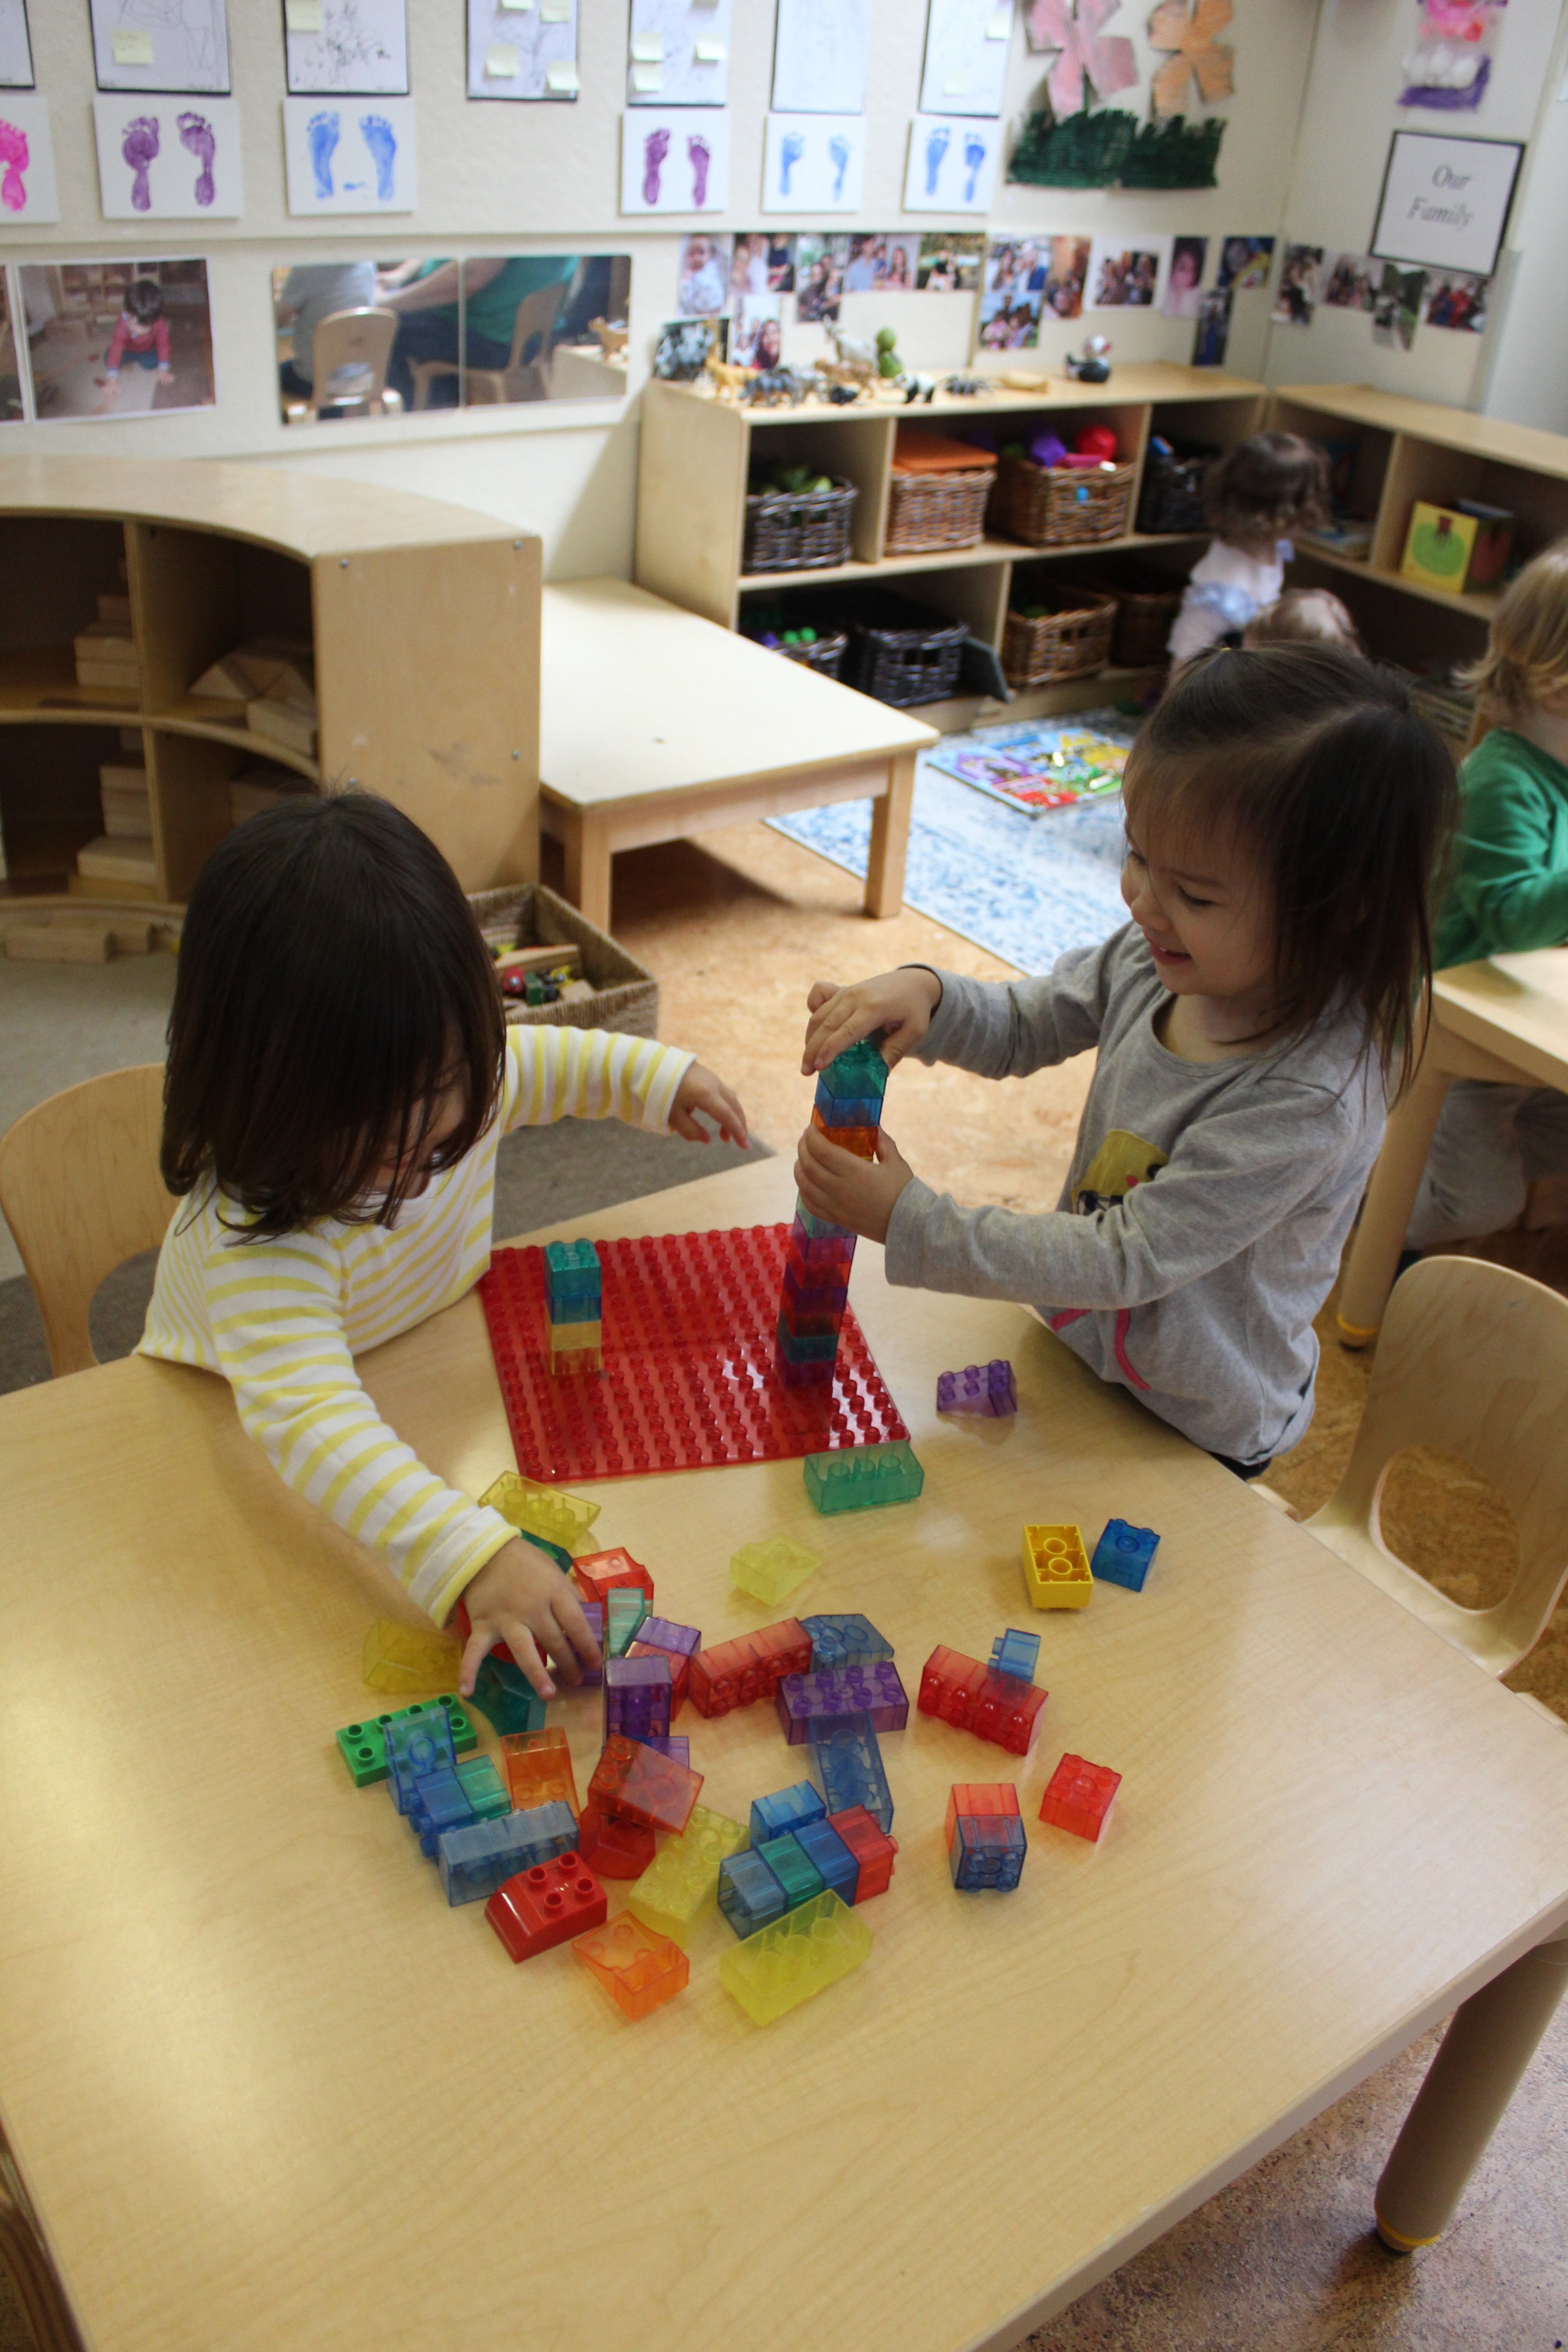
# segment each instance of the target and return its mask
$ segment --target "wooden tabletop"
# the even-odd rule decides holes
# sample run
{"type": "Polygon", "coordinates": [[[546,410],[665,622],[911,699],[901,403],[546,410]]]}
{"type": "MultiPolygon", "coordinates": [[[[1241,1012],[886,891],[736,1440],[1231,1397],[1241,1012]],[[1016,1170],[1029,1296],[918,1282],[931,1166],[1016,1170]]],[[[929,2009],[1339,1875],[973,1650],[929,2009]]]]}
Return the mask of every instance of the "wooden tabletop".
{"type": "MultiPolygon", "coordinates": [[[[884,1739],[900,1849],[892,1889],[862,1914],[877,1940],[864,1969],[773,2027],[753,2029],[717,1982],[729,1929],[715,1917],[694,1938],[690,1989],[646,2021],[624,2021],[566,1950],[513,1968],[475,1906],[451,1912],[382,1790],[350,1787],[331,1732],[367,1709],[357,1663],[380,1572],[279,1485],[214,1377],[136,1359],[0,1400],[7,1542],[0,1549],[0,2105],[94,2352],[419,2352],[480,2342],[560,2351],[945,2351],[1013,2342],[1360,2078],[1568,1914],[1568,1739],[1211,1462],[1095,1379],[1020,1308],[887,1289],[878,1249],[862,1247],[851,1293],[927,1471],[919,1505],[821,1521],[793,1462],[601,1485],[598,1535],[648,1562],[663,1612],[720,1638],[773,1614],[731,1596],[726,1560],[742,1541],[784,1531],[826,1555],[798,1609],[861,1609],[892,1639],[909,1687],[938,1639],[976,1655],[1009,1623],[1042,1633],[1043,1736],[1026,1765],[924,1717],[884,1739]],[[1078,1520],[1092,1539],[1110,1513],[1156,1528],[1163,1540],[1143,1595],[1101,1586],[1083,1612],[1031,1614],[1017,1558],[1024,1518],[1078,1520]],[[961,1898],[950,1887],[941,1828],[949,1784],[1017,1775],[1030,1837],[1020,1891],[961,1898]],[[1065,1748],[1123,1772],[1121,1798],[1098,1849],[1037,1822],[1040,1787],[1065,1748]],[[1016,1423],[938,1423],[937,1372],[1005,1353],[1018,1370],[1016,1423]]],[[[510,1457],[478,1303],[472,1298],[364,1360],[367,1387],[431,1465],[477,1492],[510,1457]]],[[[784,1157],[561,1227],[604,1236],[764,1222],[790,1211],[784,1157]]],[[[734,1815],[803,1773],[767,1708],[710,1723],[683,1716],[708,1801],[734,1815]]],[[[584,1782],[596,1749],[598,1707],[590,1696],[556,1702],[584,1782]]]]}
{"type": "Polygon", "coordinates": [[[1557,1087],[1568,1087],[1568,949],[1555,948],[1516,954],[1503,954],[1443,971],[1435,977],[1433,994],[1438,1024],[1515,1066],[1523,1076],[1557,1087]]]}
{"type": "Polygon", "coordinates": [[[545,789],[571,804],[597,806],[766,775],[780,778],[927,747],[940,740],[932,728],[617,578],[597,578],[545,587],[542,620],[541,777],[545,789]]]}

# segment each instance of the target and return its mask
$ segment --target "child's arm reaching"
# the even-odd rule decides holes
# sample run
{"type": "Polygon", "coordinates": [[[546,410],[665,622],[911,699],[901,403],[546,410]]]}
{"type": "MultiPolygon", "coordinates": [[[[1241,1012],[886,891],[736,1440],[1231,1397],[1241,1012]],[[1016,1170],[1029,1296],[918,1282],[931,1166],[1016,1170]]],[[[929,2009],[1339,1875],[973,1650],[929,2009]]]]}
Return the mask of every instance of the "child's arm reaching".
{"type": "Polygon", "coordinates": [[[749,1138],[745,1113],[731,1088],[686,1052],[627,1034],[572,1027],[526,1024],[509,1027],[500,1121],[501,1132],[567,1118],[618,1118],[631,1125],[706,1142],[710,1137],[693,1114],[701,1110],[713,1120],[724,1140],[745,1146],[749,1138]]]}
{"type": "Polygon", "coordinates": [[[1113,959],[1128,934],[1125,927],[1097,948],[1068,951],[1046,976],[1012,983],[983,982],[923,966],[911,966],[846,987],[820,981],[811,988],[802,1074],[812,1075],[859,1040],[880,1029],[884,1056],[890,1065],[914,1052],[925,1062],[944,1062],[994,1078],[1026,1076],[1093,1047],[1100,1041],[1113,959]]]}

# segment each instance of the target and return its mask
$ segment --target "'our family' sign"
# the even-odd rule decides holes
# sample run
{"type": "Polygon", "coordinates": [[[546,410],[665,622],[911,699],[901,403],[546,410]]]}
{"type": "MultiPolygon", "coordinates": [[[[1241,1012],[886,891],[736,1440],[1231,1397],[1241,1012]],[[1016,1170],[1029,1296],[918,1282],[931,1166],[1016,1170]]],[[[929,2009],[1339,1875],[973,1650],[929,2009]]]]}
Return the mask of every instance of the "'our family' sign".
{"type": "Polygon", "coordinates": [[[1370,251],[1378,257],[1489,276],[1495,266],[1524,148],[1521,142],[1460,138],[1401,131],[1394,133],[1370,251]]]}

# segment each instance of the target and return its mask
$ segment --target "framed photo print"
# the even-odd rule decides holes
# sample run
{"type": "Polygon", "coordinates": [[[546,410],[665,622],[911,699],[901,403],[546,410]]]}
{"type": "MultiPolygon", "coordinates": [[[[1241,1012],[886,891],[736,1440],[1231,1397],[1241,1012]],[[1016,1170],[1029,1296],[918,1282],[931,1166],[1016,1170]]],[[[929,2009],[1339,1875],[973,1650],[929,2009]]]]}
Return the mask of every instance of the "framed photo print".
{"type": "Polygon", "coordinates": [[[1398,130],[1392,137],[1370,251],[1376,258],[1427,266],[1485,277],[1493,273],[1524,152],[1524,142],[1466,138],[1398,130]]]}

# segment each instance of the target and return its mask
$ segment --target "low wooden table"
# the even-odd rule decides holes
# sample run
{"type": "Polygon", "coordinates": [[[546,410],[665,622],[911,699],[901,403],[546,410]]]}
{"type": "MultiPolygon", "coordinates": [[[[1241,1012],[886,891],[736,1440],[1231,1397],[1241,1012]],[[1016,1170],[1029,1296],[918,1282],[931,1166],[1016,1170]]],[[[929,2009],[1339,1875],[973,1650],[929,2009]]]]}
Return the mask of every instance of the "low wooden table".
{"type": "MultiPolygon", "coordinates": [[[[775,1615],[731,1592],[726,1562],[741,1542],[785,1532],[825,1557],[798,1609],[864,1611],[894,1643],[910,1693],[937,1641],[981,1656],[1009,1622],[1040,1632],[1044,1732],[1027,1763],[921,1716],[884,1741],[900,1849],[891,1890],[861,1913],[876,1941],[863,1969],[767,2030],[752,2028],[717,1980],[730,1930],[715,1915],[694,1937],[688,1991],[632,2026],[564,1950],[513,1968],[476,1906],[451,1911],[382,1789],[349,1785],[331,1733],[375,1706],[358,1673],[363,1632],[388,1597],[375,1564],[279,1483],[213,1376],[134,1359],[0,1399],[6,1537],[0,1559],[0,2104],[61,2281],[94,2352],[316,2352],[481,2343],[657,2352],[940,2352],[1013,2345],[1486,1983],[1516,2022],[1520,1961],[1568,1916],[1568,1738],[1208,1459],[1096,1379],[1019,1307],[888,1289],[879,1250],[861,1248],[853,1298],[927,1471],[917,1506],[820,1520],[795,1461],[600,1484],[597,1538],[648,1562],[664,1612],[719,1639],[775,1615]],[[1024,1519],[1078,1520],[1092,1539],[1111,1513],[1162,1533],[1145,1592],[1100,1586],[1085,1611],[1030,1614],[1018,1557],[1024,1519]],[[1030,1838],[1021,1889],[1010,1896],[954,1895],[942,1834],[950,1783],[1016,1778],[1030,1838]],[[1040,1787],[1065,1748],[1120,1769],[1125,1782],[1100,1846],[1037,1824],[1040,1787]],[[936,1374],[1004,1354],[1017,1367],[1016,1423],[939,1423],[936,1374]]],[[[377,1403],[431,1465],[476,1493],[512,1458],[477,1298],[363,1360],[377,1403]]],[[[600,1236],[754,1223],[789,1214],[793,1178],[778,1158],[562,1227],[600,1236]]],[[[732,1816],[805,1771],[765,1706],[711,1723],[683,1714],[706,1802],[732,1816]]],[[[599,1705],[588,1693],[554,1703],[584,1785],[598,1745],[599,1705]]]]}
{"type": "Polygon", "coordinates": [[[1391,1118],[1342,1277],[1339,1312],[1340,1336],[1349,1347],[1363,1347],[1377,1337],[1444,1100],[1457,1077],[1568,1088],[1568,949],[1550,949],[1483,960],[1441,971],[1433,982],[1431,1030],[1417,1076],[1391,1118]]]}
{"type": "Polygon", "coordinates": [[[931,727],[616,578],[568,583],[544,590],[542,621],[541,824],[566,849],[565,895],[600,929],[611,928],[611,859],[615,850],[650,845],[748,820],[869,797],[874,804],[864,905],[868,915],[891,917],[900,911],[917,754],[940,738],[931,727]]]}

